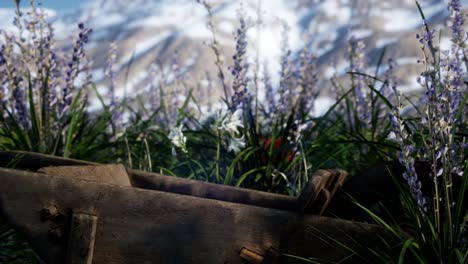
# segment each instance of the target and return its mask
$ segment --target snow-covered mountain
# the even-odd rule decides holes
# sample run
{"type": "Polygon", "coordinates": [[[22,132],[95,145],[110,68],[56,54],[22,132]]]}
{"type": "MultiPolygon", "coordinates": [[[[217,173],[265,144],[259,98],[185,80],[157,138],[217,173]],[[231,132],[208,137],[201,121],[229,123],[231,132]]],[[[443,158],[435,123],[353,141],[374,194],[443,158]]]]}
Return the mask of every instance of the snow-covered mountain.
{"type": "MultiPolygon", "coordinates": [[[[335,74],[342,76],[346,74],[347,66],[347,41],[351,36],[365,41],[368,55],[369,73],[373,73],[377,59],[384,48],[388,57],[396,58],[397,63],[400,67],[401,85],[403,89],[418,89],[415,80],[421,68],[414,67],[420,52],[415,34],[421,31],[421,19],[416,5],[413,0],[253,0],[234,1],[230,0],[207,0],[212,7],[216,36],[224,56],[226,68],[232,64],[230,59],[234,51],[234,40],[233,33],[239,25],[239,14],[243,12],[252,25],[248,32],[250,62],[254,64],[257,54],[261,65],[267,65],[276,80],[280,69],[281,41],[287,33],[289,47],[295,55],[306,45],[318,58],[320,78],[326,81],[335,74]],[[255,26],[259,20],[262,26],[255,26]]],[[[207,25],[209,17],[204,7],[195,0],[98,0],[64,16],[59,16],[50,11],[55,21],[57,35],[69,39],[75,32],[77,22],[83,22],[94,30],[88,50],[94,61],[93,77],[102,86],[106,86],[106,78],[104,74],[110,43],[117,42],[117,81],[120,93],[133,94],[144,90],[145,86],[152,74],[160,75],[164,72],[169,80],[172,74],[171,66],[177,61],[178,71],[191,73],[185,77],[190,81],[207,79],[207,71],[211,73],[211,78],[216,79],[215,60],[212,51],[208,45],[212,39],[212,34],[207,25]],[[155,63],[169,66],[165,69],[156,69],[150,65],[155,63]]],[[[448,16],[446,0],[421,0],[420,4],[428,21],[437,28],[444,24],[448,16]]],[[[450,42],[444,33],[440,43],[444,47],[449,47],[450,42]]],[[[322,86],[326,95],[328,85],[324,82],[322,86]]],[[[468,0],[463,0],[462,3],[466,10],[468,0]]],[[[214,91],[208,95],[218,96],[214,91]]],[[[6,12],[0,10],[0,16],[6,12]]]]}

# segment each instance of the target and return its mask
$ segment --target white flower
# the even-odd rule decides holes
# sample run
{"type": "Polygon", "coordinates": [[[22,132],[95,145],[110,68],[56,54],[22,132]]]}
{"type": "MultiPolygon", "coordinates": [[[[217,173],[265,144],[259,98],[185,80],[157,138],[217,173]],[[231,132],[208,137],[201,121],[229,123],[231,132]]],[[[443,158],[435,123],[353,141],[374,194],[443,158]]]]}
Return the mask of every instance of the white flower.
{"type": "Polygon", "coordinates": [[[217,126],[227,114],[227,108],[223,105],[215,105],[213,109],[212,110],[207,112],[203,112],[199,121],[200,125],[203,127],[209,127],[215,130],[217,129],[217,126]]]}
{"type": "Polygon", "coordinates": [[[397,142],[397,140],[398,140],[394,131],[391,131],[388,135],[388,139],[392,141],[397,142]]]}
{"type": "Polygon", "coordinates": [[[242,118],[241,120],[242,114],[242,110],[238,109],[233,113],[225,107],[220,107],[212,112],[204,113],[201,117],[199,122],[202,127],[206,127],[208,126],[215,131],[225,132],[232,136],[239,133],[238,128],[243,127],[242,118]]]}
{"type": "Polygon", "coordinates": [[[239,127],[243,127],[243,125],[241,119],[242,114],[242,110],[238,109],[233,113],[228,112],[224,117],[219,127],[218,128],[219,130],[223,130],[231,135],[235,135],[239,132],[238,129],[239,127]]]}
{"type": "Polygon", "coordinates": [[[168,136],[168,137],[171,141],[173,145],[179,148],[185,153],[187,153],[188,152],[186,148],[186,138],[183,133],[182,130],[182,125],[178,126],[180,127],[174,127],[170,132],[168,136]]]}
{"type": "Polygon", "coordinates": [[[213,130],[213,132],[217,133],[220,138],[221,142],[225,142],[227,144],[228,150],[237,153],[246,145],[244,137],[245,136],[239,137],[240,132],[239,129],[243,127],[242,118],[242,110],[238,109],[233,113],[228,109],[224,105],[214,110],[214,111],[202,114],[199,122],[202,127],[208,127],[213,130]]]}
{"type": "Polygon", "coordinates": [[[239,149],[245,147],[245,141],[244,136],[238,138],[233,136],[229,138],[228,151],[234,151],[232,152],[237,153],[241,150],[239,149]]]}

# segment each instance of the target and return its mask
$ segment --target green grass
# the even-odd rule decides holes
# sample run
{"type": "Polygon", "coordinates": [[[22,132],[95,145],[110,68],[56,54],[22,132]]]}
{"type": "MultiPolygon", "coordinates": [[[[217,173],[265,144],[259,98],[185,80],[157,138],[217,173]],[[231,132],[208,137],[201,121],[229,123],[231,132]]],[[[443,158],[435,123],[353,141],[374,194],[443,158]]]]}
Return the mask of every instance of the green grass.
{"type": "MultiPolygon", "coordinates": [[[[68,112],[61,113],[59,104],[54,104],[47,98],[64,99],[58,87],[53,85],[54,79],[67,80],[65,75],[56,76],[51,73],[55,64],[49,63],[42,67],[27,67],[32,63],[43,63],[36,61],[17,60],[18,56],[28,58],[34,50],[28,41],[7,43],[21,50],[19,54],[7,49],[0,52],[6,62],[1,70],[9,83],[0,92],[0,150],[24,150],[107,163],[122,163],[132,168],[205,181],[289,195],[298,195],[314,171],[324,168],[340,168],[348,171],[351,177],[376,164],[398,159],[400,151],[405,151],[405,147],[411,146],[416,150],[405,156],[418,160],[425,160],[434,165],[432,169],[436,173],[440,166],[444,167],[443,180],[434,182],[430,190],[425,190],[426,197],[444,200],[444,204],[438,201],[423,210],[414,199],[414,191],[410,190],[401,175],[393,174],[400,194],[401,205],[405,210],[404,223],[389,222],[375,212],[355,202],[378,223],[394,234],[397,244],[362,249],[367,253],[350,252],[369,263],[429,263],[435,259],[439,263],[465,263],[468,258],[468,245],[459,238],[467,230],[468,214],[465,193],[468,181],[466,148],[459,147],[467,142],[468,134],[466,114],[468,91],[466,81],[458,85],[463,99],[459,103],[457,117],[446,136],[434,125],[427,125],[421,121],[443,116],[449,120],[450,113],[425,104],[419,106],[408,100],[401,102],[395,96],[392,79],[378,74],[386,56],[384,51],[375,63],[377,67],[376,73],[367,73],[356,65],[359,42],[350,42],[350,65],[349,80],[341,83],[333,79],[337,100],[323,116],[312,115],[305,103],[313,99],[320,88],[314,80],[314,73],[304,71],[314,69],[313,60],[296,64],[285,47],[281,62],[284,72],[280,77],[281,97],[274,98],[273,102],[259,101],[256,92],[263,88],[261,78],[246,85],[252,97],[242,96],[243,106],[232,99],[227,65],[222,64],[220,51],[217,46],[213,15],[210,5],[202,1],[209,15],[213,37],[211,48],[216,58],[218,84],[213,88],[222,90],[224,95],[220,102],[221,108],[209,113],[202,109],[203,103],[193,96],[196,85],[182,81],[160,85],[155,109],[149,106],[143,95],[125,99],[117,106],[108,101],[108,95],[99,94],[94,85],[88,83],[72,86],[68,112]],[[435,158],[441,141],[457,153],[457,163],[465,166],[459,191],[453,194],[451,172],[456,164],[448,159],[435,158]],[[397,142],[390,138],[394,130],[390,116],[394,114],[400,118],[401,128],[408,136],[397,142]],[[102,109],[91,113],[85,99],[93,93],[100,101],[102,109]],[[172,104],[164,103],[173,100],[169,91],[174,89],[183,90],[187,96],[185,100],[172,104]],[[399,115],[402,104],[415,106],[414,114],[403,116],[399,115]],[[118,110],[126,114],[125,122],[121,128],[115,117],[118,110]],[[181,128],[176,137],[170,136],[174,128],[181,128]],[[22,74],[23,80],[14,79],[13,73],[22,74]],[[436,209],[444,206],[451,208],[444,213],[436,209]],[[18,99],[24,99],[24,114],[18,99]],[[236,106],[243,111],[236,117],[236,106]],[[301,74],[293,75],[287,72],[293,70],[301,74]],[[432,154],[432,158],[423,154],[432,154]]],[[[446,81],[448,75],[441,64],[444,55],[438,49],[427,44],[421,49],[425,57],[426,72],[436,85],[436,93],[443,95],[454,87],[446,81]]],[[[2,223],[0,227],[0,261],[6,253],[11,258],[29,257],[31,251],[8,226],[2,223]]],[[[466,77],[466,56],[455,56],[451,54],[448,59],[455,59],[464,66],[462,73],[466,77]]],[[[56,58],[65,73],[67,58],[56,58]]],[[[305,256],[294,256],[307,262],[320,263],[305,256]]],[[[51,47],[43,47],[43,54],[51,54],[51,47]]],[[[250,67],[254,75],[259,77],[258,67],[250,67]]],[[[430,32],[430,25],[424,24],[423,34],[430,32]]],[[[46,27],[44,20],[38,20],[37,27],[46,27]]],[[[432,104],[445,105],[434,98],[432,104]]],[[[429,91],[430,85],[422,83],[423,88],[429,91]]],[[[466,39],[458,48],[466,47],[466,39]]],[[[418,175],[420,180],[430,175],[418,175]]],[[[449,101],[444,109],[451,108],[449,101]]],[[[238,53],[237,59],[246,55],[238,53]]],[[[240,81],[244,76],[234,76],[240,81]]]]}

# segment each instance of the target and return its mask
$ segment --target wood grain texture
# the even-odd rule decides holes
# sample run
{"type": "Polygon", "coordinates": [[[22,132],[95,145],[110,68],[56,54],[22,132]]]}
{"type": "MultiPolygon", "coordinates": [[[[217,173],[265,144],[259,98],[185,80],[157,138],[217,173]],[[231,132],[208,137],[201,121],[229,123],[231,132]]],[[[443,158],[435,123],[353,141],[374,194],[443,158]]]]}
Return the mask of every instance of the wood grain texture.
{"type": "MultiPolygon", "coordinates": [[[[326,243],[304,231],[311,226],[318,229],[342,243],[352,243],[351,237],[361,241],[372,241],[383,230],[379,227],[365,224],[309,215],[304,216],[293,212],[247,205],[164,192],[57,177],[15,170],[0,169],[0,204],[3,215],[29,237],[36,250],[47,263],[64,263],[66,245],[52,242],[48,237],[49,225],[40,221],[39,211],[52,202],[66,215],[70,216],[72,211],[96,215],[100,219],[97,227],[93,264],[124,263],[197,263],[217,264],[221,263],[240,264],[245,262],[238,256],[241,248],[246,247],[265,256],[269,248],[275,248],[282,252],[296,253],[300,256],[317,257],[339,260],[348,254],[338,247],[332,248],[326,243]]],[[[294,263],[286,259],[280,263],[294,263]]]]}
{"type": "MultiPolygon", "coordinates": [[[[241,188],[181,178],[171,177],[159,174],[127,169],[130,184],[136,187],[218,200],[252,205],[291,211],[298,211],[303,213],[322,214],[337,190],[342,185],[347,173],[340,170],[320,170],[315,172],[298,198],[288,196],[241,188]]],[[[118,172],[114,173],[105,170],[94,171],[90,168],[100,164],[84,161],[64,158],[42,154],[18,151],[0,152],[0,166],[4,166],[12,161],[20,168],[27,168],[33,170],[38,170],[53,175],[67,175],[95,181],[113,183],[128,186],[127,177],[123,176],[112,176],[112,174],[118,175],[123,173],[118,172]],[[111,177],[122,177],[116,179],[111,177]]],[[[123,165],[100,165],[110,167],[123,165]]],[[[98,166],[95,168],[107,168],[98,166]]]]}
{"type": "Polygon", "coordinates": [[[109,164],[107,165],[102,165],[60,166],[52,166],[40,168],[38,172],[44,173],[53,176],[57,176],[68,177],[83,180],[112,184],[124,186],[132,186],[130,179],[125,167],[121,164],[109,164]]]}
{"type": "Polygon", "coordinates": [[[94,247],[95,243],[97,224],[97,220],[98,220],[96,216],[82,213],[73,213],[70,226],[69,243],[68,241],[67,257],[66,264],[92,264],[93,262],[94,247]]]}
{"type": "MultiPolygon", "coordinates": [[[[234,187],[181,178],[171,177],[154,173],[150,173],[128,169],[127,171],[133,186],[140,188],[174,193],[224,201],[246,204],[292,211],[297,211],[296,200],[294,197],[234,187]]],[[[21,168],[35,171],[44,167],[53,166],[75,166],[98,165],[100,164],[84,161],[64,158],[48,155],[36,153],[17,151],[0,151],[0,166],[4,167],[11,163],[16,165],[16,168],[21,168]]]]}

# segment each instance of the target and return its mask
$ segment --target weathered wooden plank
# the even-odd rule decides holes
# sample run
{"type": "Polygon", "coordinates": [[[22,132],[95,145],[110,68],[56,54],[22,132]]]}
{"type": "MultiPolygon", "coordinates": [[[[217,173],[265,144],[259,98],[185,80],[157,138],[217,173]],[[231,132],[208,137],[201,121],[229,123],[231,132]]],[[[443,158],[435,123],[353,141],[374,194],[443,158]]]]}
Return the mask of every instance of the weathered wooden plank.
{"type": "Polygon", "coordinates": [[[81,213],[73,213],[71,222],[70,227],[70,232],[67,253],[67,257],[66,264],[93,264],[93,257],[97,224],[97,217],[93,215],[81,213]]]}
{"type": "MultiPolygon", "coordinates": [[[[296,211],[296,198],[288,196],[222,185],[187,179],[166,176],[154,173],[149,173],[130,169],[127,170],[133,185],[138,188],[149,189],[186,195],[231,202],[246,204],[292,211],[296,211]]],[[[27,168],[31,170],[37,170],[44,167],[53,166],[92,165],[98,165],[100,164],[85,161],[63,158],[49,155],[18,151],[4,152],[0,151],[0,166],[4,167],[8,164],[14,162],[18,168],[27,168]]]]}
{"type": "Polygon", "coordinates": [[[170,177],[153,173],[148,173],[140,171],[130,170],[131,177],[136,187],[174,193],[193,196],[210,199],[245,204],[278,209],[292,211],[297,211],[296,202],[296,198],[288,196],[260,191],[217,184],[181,178],[170,177]]]}
{"type": "Polygon", "coordinates": [[[325,210],[336,192],[344,183],[347,173],[341,170],[320,170],[314,173],[301,194],[297,198],[288,196],[228,186],[181,178],[171,177],[163,175],[128,169],[127,170],[121,165],[102,165],[90,162],[63,158],[49,155],[18,151],[0,152],[0,166],[4,166],[14,160],[20,168],[29,168],[52,175],[56,175],[78,177],[82,179],[102,182],[113,183],[125,186],[134,186],[140,188],[156,190],[218,200],[252,205],[321,215],[325,210]]]}
{"type": "Polygon", "coordinates": [[[298,211],[305,213],[322,214],[337,190],[342,186],[347,174],[340,170],[320,170],[314,173],[310,180],[298,198],[258,191],[180,178],[170,177],[154,173],[150,173],[134,170],[125,170],[122,165],[106,165],[110,166],[119,166],[114,173],[111,167],[96,167],[95,172],[92,166],[100,164],[90,162],[63,158],[42,154],[18,151],[0,152],[0,166],[4,166],[13,160],[21,168],[28,168],[41,171],[51,175],[57,175],[77,177],[88,180],[120,184],[126,186],[132,185],[139,188],[157,190],[205,198],[252,205],[291,211],[298,211]],[[128,172],[129,178],[123,176],[128,172]]]}
{"type": "MultiPolygon", "coordinates": [[[[100,218],[97,228],[93,263],[170,263],[221,263],[240,264],[244,262],[239,256],[239,252],[242,247],[246,247],[266,257],[269,248],[276,248],[283,252],[296,253],[300,255],[339,260],[348,254],[338,247],[331,249],[329,245],[321,240],[310,236],[304,231],[310,226],[317,228],[341,243],[353,244],[352,238],[358,237],[360,241],[372,242],[376,234],[381,233],[381,227],[309,215],[303,216],[297,213],[267,208],[238,204],[164,192],[90,182],[6,169],[0,169],[0,203],[3,215],[31,239],[32,244],[43,259],[51,264],[64,262],[66,249],[63,243],[57,243],[49,238],[50,224],[40,220],[39,211],[52,202],[65,217],[70,217],[72,211],[94,214],[100,218]]],[[[286,259],[280,263],[293,263],[286,259]]]]}
{"type": "Polygon", "coordinates": [[[108,165],[93,165],[71,166],[52,166],[41,168],[37,171],[39,172],[54,176],[71,177],[76,179],[92,181],[104,183],[113,184],[124,186],[132,186],[130,178],[127,172],[125,167],[121,164],[110,164],[108,165]]]}

